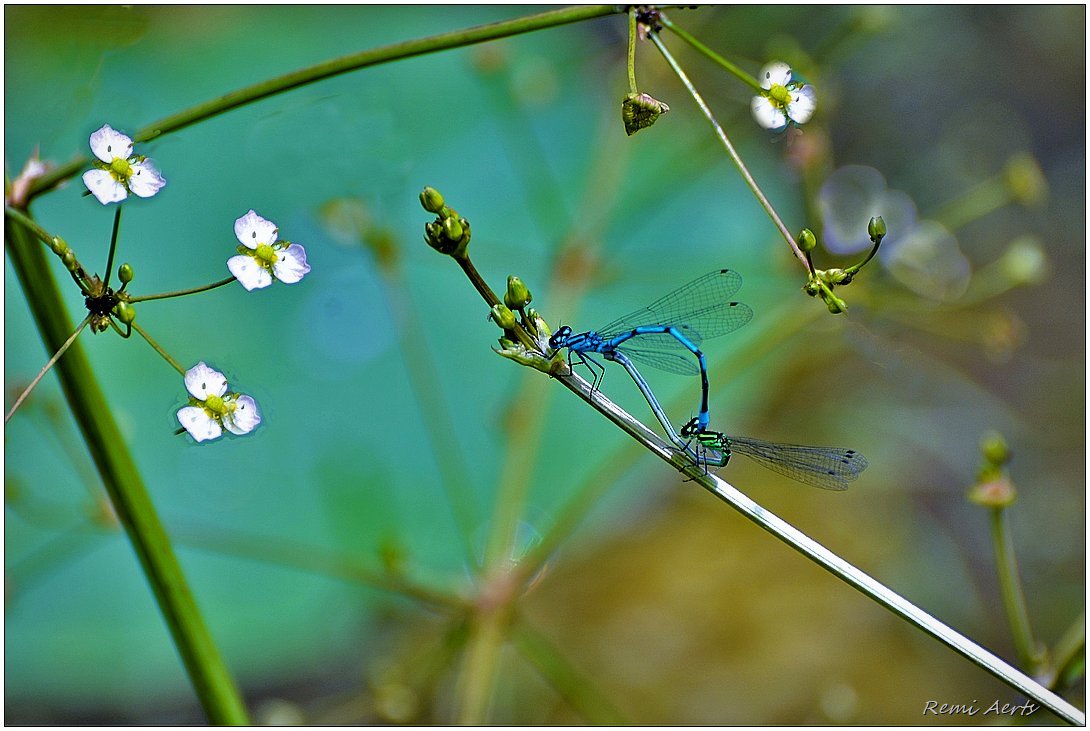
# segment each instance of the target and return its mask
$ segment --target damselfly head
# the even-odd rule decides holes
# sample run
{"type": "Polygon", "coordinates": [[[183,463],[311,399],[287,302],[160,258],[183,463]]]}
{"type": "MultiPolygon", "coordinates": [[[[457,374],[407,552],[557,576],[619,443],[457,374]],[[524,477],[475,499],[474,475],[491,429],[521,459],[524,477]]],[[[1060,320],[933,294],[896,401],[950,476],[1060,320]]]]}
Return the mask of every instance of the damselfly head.
{"type": "Polygon", "coordinates": [[[549,339],[549,344],[551,348],[556,349],[565,347],[567,342],[573,331],[571,327],[565,325],[560,327],[549,339]]]}

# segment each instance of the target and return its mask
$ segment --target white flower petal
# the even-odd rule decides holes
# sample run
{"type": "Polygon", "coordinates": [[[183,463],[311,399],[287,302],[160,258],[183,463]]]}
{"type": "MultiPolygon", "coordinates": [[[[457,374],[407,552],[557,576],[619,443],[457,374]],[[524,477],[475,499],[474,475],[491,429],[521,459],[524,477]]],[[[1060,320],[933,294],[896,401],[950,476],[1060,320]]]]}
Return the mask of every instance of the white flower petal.
{"type": "Polygon", "coordinates": [[[304,247],[298,244],[291,244],[287,249],[278,252],[277,262],[273,266],[273,272],[277,279],[288,284],[292,284],[301,280],[311,269],[306,260],[306,253],[304,247]]]}
{"type": "Polygon", "coordinates": [[[167,183],[150,159],[132,164],[132,174],[128,181],[131,192],[144,199],[152,196],[167,183]]]}
{"type": "Polygon", "coordinates": [[[200,442],[217,438],[222,435],[222,429],[219,423],[210,417],[202,407],[187,406],[180,409],[177,413],[178,421],[196,441],[200,442]]]}
{"type": "Polygon", "coordinates": [[[82,178],[89,191],[104,205],[124,200],[127,196],[128,192],[124,185],[119,182],[107,171],[95,168],[84,173],[82,178]]]}
{"type": "Polygon", "coordinates": [[[278,230],[276,224],[262,217],[252,209],[247,213],[235,221],[234,228],[236,236],[241,243],[251,249],[255,249],[261,244],[272,244],[277,240],[278,230]]]}
{"type": "Polygon", "coordinates": [[[790,82],[792,74],[791,68],[787,63],[780,61],[774,61],[765,65],[761,71],[758,79],[763,89],[771,89],[773,85],[780,85],[785,86],[790,82]]]}
{"type": "Polygon", "coordinates": [[[106,163],[112,163],[115,158],[121,158],[127,160],[132,154],[132,140],[125,135],[112,129],[109,125],[105,125],[91,134],[89,142],[93,154],[100,160],[106,163]]]}
{"type": "Polygon", "coordinates": [[[187,390],[196,399],[204,401],[211,395],[222,396],[227,390],[227,381],[223,374],[210,367],[202,361],[187,371],[184,378],[187,390]]]}
{"type": "Polygon", "coordinates": [[[763,96],[754,96],[752,102],[752,114],[759,125],[764,128],[775,131],[783,128],[788,122],[787,118],[783,111],[772,104],[770,100],[763,96]]]}
{"type": "Polygon", "coordinates": [[[228,412],[223,419],[223,424],[226,429],[236,435],[243,435],[252,431],[261,423],[262,419],[256,403],[252,397],[245,395],[240,395],[234,404],[236,408],[228,412]]]}
{"type": "Polygon", "coordinates": [[[272,284],[272,275],[252,257],[247,255],[239,255],[230,258],[227,262],[228,268],[247,291],[266,287],[272,284]]]}
{"type": "Polygon", "coordinates": [[[803,124],[809,121],[813,114],[816,108],[816,93],[811,85],[805,85],[800,89],[792,91],[792,100],[787,107],[787,114],[792,120],[798,124],[803,124]]]}

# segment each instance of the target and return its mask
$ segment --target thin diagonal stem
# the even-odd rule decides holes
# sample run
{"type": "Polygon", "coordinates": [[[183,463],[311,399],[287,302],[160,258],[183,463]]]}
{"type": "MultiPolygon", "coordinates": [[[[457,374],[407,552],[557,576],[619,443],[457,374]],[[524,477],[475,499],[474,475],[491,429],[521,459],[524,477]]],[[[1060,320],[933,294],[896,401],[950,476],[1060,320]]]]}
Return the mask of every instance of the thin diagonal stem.
{"type": "Polygon", "coordinates": [[[664,15],[660,13],[659,18],[663,26],[672,32],[696,50],[752,88],[759,94],[767,93],[757,80],[723,57],[713,51],[686,31],[675,25],[664,15]]]}
{"type": "Polygon", "coordinates": [[[185,368],[172,357],[142,328],[134,323],[131,324],[133,330],[137,331],[152,348],[162,357],[176,370],[185,377],[186,372],[185,368]]]}
{"type": "Polygon", "coordinates": [[[740,174],[795,255],[809,272],[810,267],[804,254],[798,246],[793,236],[758,185],[717,120],[695,87],[662,42],[657,33],[649,36],[690,94],[712,127],[740,174]]]}
{"type": "Polygon", "coordinates": [[[714,474],[708,473],[672,445],[668,445],[579,377],[572,375],[555,378],[641,443],[650,451],[765,530],[837,577],[917,628],[932,636],[1011,687],[1026,695],[1069,723],[1077,725],[1085,725],[1084,713],[1016,668],[946,625],[775,515],[714,474]]]}
{"type": "Polygon", "coordinates": [[[17,399],[9,411],[5,418],[5,424],[11,419],[15,412],[53,365],[59,360],[72,344],[85,327],[89,324],[93,315],[88,314],[72,334],[49,360],[37,375],[25,389],[17,399]]]}

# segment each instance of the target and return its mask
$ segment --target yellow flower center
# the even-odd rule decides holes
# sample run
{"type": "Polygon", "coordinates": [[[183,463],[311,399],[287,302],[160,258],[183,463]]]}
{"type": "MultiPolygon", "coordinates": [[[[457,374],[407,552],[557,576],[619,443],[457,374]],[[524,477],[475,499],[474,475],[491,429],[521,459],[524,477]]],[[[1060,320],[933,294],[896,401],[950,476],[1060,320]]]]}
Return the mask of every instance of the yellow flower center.
{"type": "Polygon", "coordinates": [[[768,91],[768,96],[775,106],[786,107],[792,100],[791,92],[785,86],[778,84],[773,84],[768,91]]]}
{"type": "Polygon", "coordinates": [[[267,267],[272,267],[277,261],[277,255],[273,247],[267,244],[259,244],[255,251],[255,257],[267,267]]]}
{"type": "Polygon", "coordinates": [[[205,410],[214,418],[220,418],[227,412],[227,408],[225,402],[220,396],[211,395],[205,400],[204,404],[205,410]]]}
{"type": "Polygon", "coordinates": [[[122,158],[115,158],[110,165],[110,171],[114,178],[120,182],[125,183],[131,176],[132,172],[132,168],[129,162],[122,158]]]}

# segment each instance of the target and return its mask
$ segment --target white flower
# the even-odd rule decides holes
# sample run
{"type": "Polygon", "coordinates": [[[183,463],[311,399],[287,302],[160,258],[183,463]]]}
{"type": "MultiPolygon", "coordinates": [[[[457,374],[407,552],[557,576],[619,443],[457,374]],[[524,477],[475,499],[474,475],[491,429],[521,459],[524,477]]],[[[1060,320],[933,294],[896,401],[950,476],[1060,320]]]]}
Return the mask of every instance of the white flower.
{"type": "Polygon", "coordinates": [[[186,372],[184,379],[186,387],[190,395],[189,405],[178,410],[177,417],[180,423],[197,442],[220,438],[224,429],[236,435],[244,435],[255,429],[261,422],[261,416],[256,403],[250,396],[227,392],[227,382],[224,376],[201,361],[186,372]]]}
{"type": "Polygon", "coordinates": [[[773,131],[782,129],[790,123],[801,125],[810,120],[816,108],[816,93],[811,85],[792,80],[792,70],[785,62],[770,62],[762,69],[760,77],[762,87],[766,92],[754,97],[752,101],[752,112],[755,119],[762,127],[773,131]]]}
{"type": "Polygon", "coordinates": [[[83,180],[90,192],[103,204],[107,204],[122,201],[131,193],[144,198],[152,196],[167,183],[152,162],[145,157],[133,153],[132,140],[127,136],[113,129],[107,124],[90,135],[90,147],[96,158],[95,168],[84,173],[83,180]]]}
{"type": "Polygon", "coordinates": [[[278,228],[274,223],[262,217],[252,209],[235,221],[234,228],[235,234],[242,246],[238,247],[239,255],[230,258],[227,263],[229,270],[248,291],[269,286],[274,278],[288,284],[299,282],[310,270],[304,247],[287,241],[278,241],[278,228]]]}

